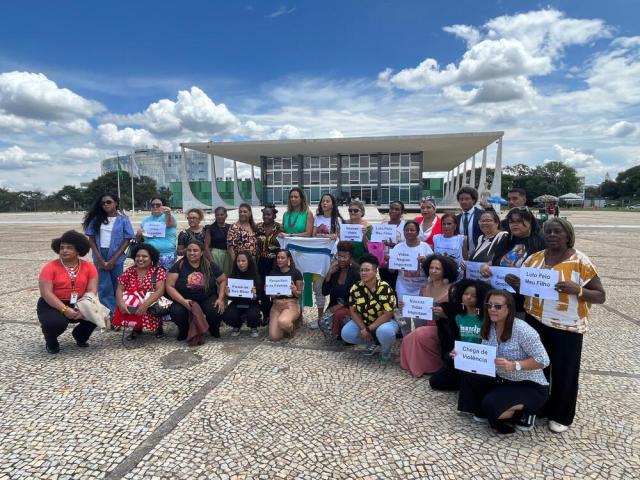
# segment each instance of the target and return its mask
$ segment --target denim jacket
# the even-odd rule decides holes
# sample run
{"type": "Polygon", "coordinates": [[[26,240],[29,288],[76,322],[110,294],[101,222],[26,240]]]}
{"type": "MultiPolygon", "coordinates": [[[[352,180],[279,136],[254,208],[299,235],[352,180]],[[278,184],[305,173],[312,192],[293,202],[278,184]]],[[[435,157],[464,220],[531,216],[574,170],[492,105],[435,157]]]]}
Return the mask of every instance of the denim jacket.
{"type": "MultiPolygon", "coordinates": [[[[109,261],[114,255],[125,239],[131,239],[135,237],[132,225],[127,216],[121,213],[118,213],[113,227],[109,249],[107,256],[104,260],[109,261]]],[[[100,249],[100,230],[95,231],[93,220],[89,225],[85,232],[86,235],[94,238],[96,244],[100,249]]],[[[127,256],[123,253],[118,260],[118,263],[123,263],[127,256]]],[[[95,254],[93,254],[93,259],[97,264],[97,259],[95,254]]]]}

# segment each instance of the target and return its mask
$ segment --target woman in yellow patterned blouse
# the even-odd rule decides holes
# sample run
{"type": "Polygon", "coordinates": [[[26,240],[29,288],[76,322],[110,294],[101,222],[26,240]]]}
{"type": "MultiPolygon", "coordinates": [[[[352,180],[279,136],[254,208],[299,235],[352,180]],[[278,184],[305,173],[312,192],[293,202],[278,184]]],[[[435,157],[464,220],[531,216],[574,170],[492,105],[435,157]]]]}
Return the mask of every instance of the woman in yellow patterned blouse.
{"type": "Polygon", "coordinates": [[[381,349],[380,361],[387,364],[390,360],[390,352],[399,329],[397,322],[393,318],[393,312],[397,302],[394,291],[386,282],[377,279],[379,262],[377,258],[370,254],[364,254],[360,260],[360,272],[361,280],[351,287],[349,301],[352,319],[342,328],[341,337],[345,342],[353,344],[368,344],[369,348],[365,351],[365,355],[373,355],[377,350],[376,340],[380,343],[381,349]]]}
{"type": "MultiPolygon", "coordinates": [[[[546,221],[543,228],[546,249],[533,254],[524,261],[523,267],[558,270],[560,281],[554,286],[559,294],[558,300],[541,299],[536,297],[524,296],[524,303],[527,322],[537,330],[551,361],[551,367],[544,370],[545,374],[551,385],[551,394],[543,411],[549,419],[549,427],[552,432],[559,433],[566,431],[572,423],[575,415],[583,335],[587,330],[588,314],[592,304],[602,304],[605,300],[605,292],[595,267],[585,254],[574,248],[575,233],[570,221],[558,218],[553,218],[546,221]]],[[[520,285],[519,278],[510,276],[507,280],[517,291],[520,285]]]]}

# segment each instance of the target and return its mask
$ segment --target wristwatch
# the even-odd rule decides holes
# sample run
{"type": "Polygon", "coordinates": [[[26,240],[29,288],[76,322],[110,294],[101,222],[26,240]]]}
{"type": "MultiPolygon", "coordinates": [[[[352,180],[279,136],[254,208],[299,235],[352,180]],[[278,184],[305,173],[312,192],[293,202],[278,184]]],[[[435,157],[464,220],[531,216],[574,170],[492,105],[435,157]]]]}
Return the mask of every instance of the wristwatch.
{"type": "Polygon", "coordinates": [[[517,371],[521,371],[522,369],[522,367],[519,361],[515,361],[515,370],[517,371]]]}

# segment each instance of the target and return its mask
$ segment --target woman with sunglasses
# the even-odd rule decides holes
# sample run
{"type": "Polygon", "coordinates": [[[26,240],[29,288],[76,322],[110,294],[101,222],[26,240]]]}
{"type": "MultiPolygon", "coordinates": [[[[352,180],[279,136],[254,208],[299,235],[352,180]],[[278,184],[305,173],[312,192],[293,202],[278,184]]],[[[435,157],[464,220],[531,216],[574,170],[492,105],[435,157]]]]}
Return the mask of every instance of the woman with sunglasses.
{"type": "MultiPolygon", "coordinates": [[[[523,267],[558,270],[560,280],[555,286],[559,300],[543,299],[524,295],[524,306],[527,322],[538,331],[551,360],[551,368],[545,370],[546,379],[551,382],[551,394],[544,411],[549,421],[549,429],[555,433],[565,432],[573,422],[575,416],[578,391],[581,356],[583,337],[587,330],[588,316],[592,304],[601,304],[605,302],[606,294],[594,265],[585,254],[574,248],[575,234],[573,227],[566,219],[552,218],[545,222],[543,227],[546,249],[533,254],[524,261],[523,267]]],[[[510,283],[515,290],[519,291],[520,279],[512,278],[510,283]]]]}
{"type": "Polygon", "coordinates": [[[431,196],[421,198],[420,207],[421,215],[417,216],[415,220],[420,226],[420,239],[428,244],[432,249],[434,248],[433,237],[437,234],[442,233],[441,220],[436,213],[437,204],[435,198],[431,196]]]}
{"type": "Polygon", "coordinates": [[[157,249],[160,254],[159,265],[169,272],[176,259],[176,250],[177,220],[170,207],[164,205],[164,200],[159,197],[153,197],[150,202],[151,208],[151,215],[142,220],[136,234],[136,240],[140,243],[144,242],[151,245],[157,249]],[[151,231],[150,227],[154,227],[152,233],[148,233],[147,230],[151,231]],[[165,228],[159,228],[160,226],[152,224],[161,224],[165,228]],[[160,233],[163,229],[164,233],[160,233]]]}
{"type": "MultiPolygon", "coordinates": [[[[201,222],[204,220],[205,216],[204,212],[200,209],[196,208],[191,208],[186,213],[186,218],[189,226],[178,235],[177,246],[177,256],[184,256],[186,252],[186,247],[190,240],[195,240],[204,243],[205,239],[206,229],[201,226],[201,222]]],[[[207,256],[207,251],[205,248],[205,256],[207,256]]]]}
{"type": "MultiPolygon", "coordinates": [[[[501,434],[515,433],[515,429],[528,432],[534,428],[536,415],[548,399],[549,393],[549,384],[542,370],[549,365],[549,358],[537,332],[524,321],[515,317],[515,302],[513,296],[504,290],[490,290],[486,298],[483,322],[480,333],[482,344],[496,347],[496,378],[478,374],[466,374],[461,377],[458,407],[459,411],[471,413],[477,422],[487,422],[501,434]]],[[[450,355],[454,357],[459,353],[454,350],[450,355]]]]}
{"type": "Polygon", "coordinates": [[[352,224],[356,224],[362,227],[363,236],[361,241],[353,241],[353,257],[355,262],[359,263],[361,258],[367,249],[367,244],[371,234],[372,228],[364,218],[365,212],[365,206],[360,200],[352,200],[348,206],[349,220],[344,223],[352,224]]]}
{"type": "Polygon", "coordinates": [[[126,256],[125,252],[134,236],[133,228],[127,216],[119,211],[119,197],[112,193],[106,193],[96,199],[92,207],[86,214],[82,224],[92,250],[94,263],[98,272],[98,295],[100,302],[110,310],[112,318],[116,309],[116,291],[118,284],[118,278],[123,272],[126,256]]]}

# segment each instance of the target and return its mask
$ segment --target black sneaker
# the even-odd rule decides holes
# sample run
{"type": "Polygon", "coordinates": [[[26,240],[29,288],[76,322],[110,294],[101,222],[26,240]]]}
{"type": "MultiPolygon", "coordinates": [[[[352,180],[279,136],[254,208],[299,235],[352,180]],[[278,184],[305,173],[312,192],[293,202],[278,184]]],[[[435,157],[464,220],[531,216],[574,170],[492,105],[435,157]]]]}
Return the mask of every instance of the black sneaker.
{"type": "Polygon", "coordinates": [[[511,426],[505,422],[501,420],[498,420],[495,425],[495,428],[499,434],[511,434],[515,433],[515,429],[511,426]]]}
{"type": "Polygon", "coordinates": [[[59,342],[55,341],[53,342],[47,342],[46,345],[46,351],[51,354],[57,354],[61,351],[60,350],[59,342]]]}
{"type": "Polygon", "coordinates": [[[514,419],[513,426],[516,430],[523,432],[527,432],[533,430],[535,426],[536,415],[524,412],[516,419],[514,419]]]}

